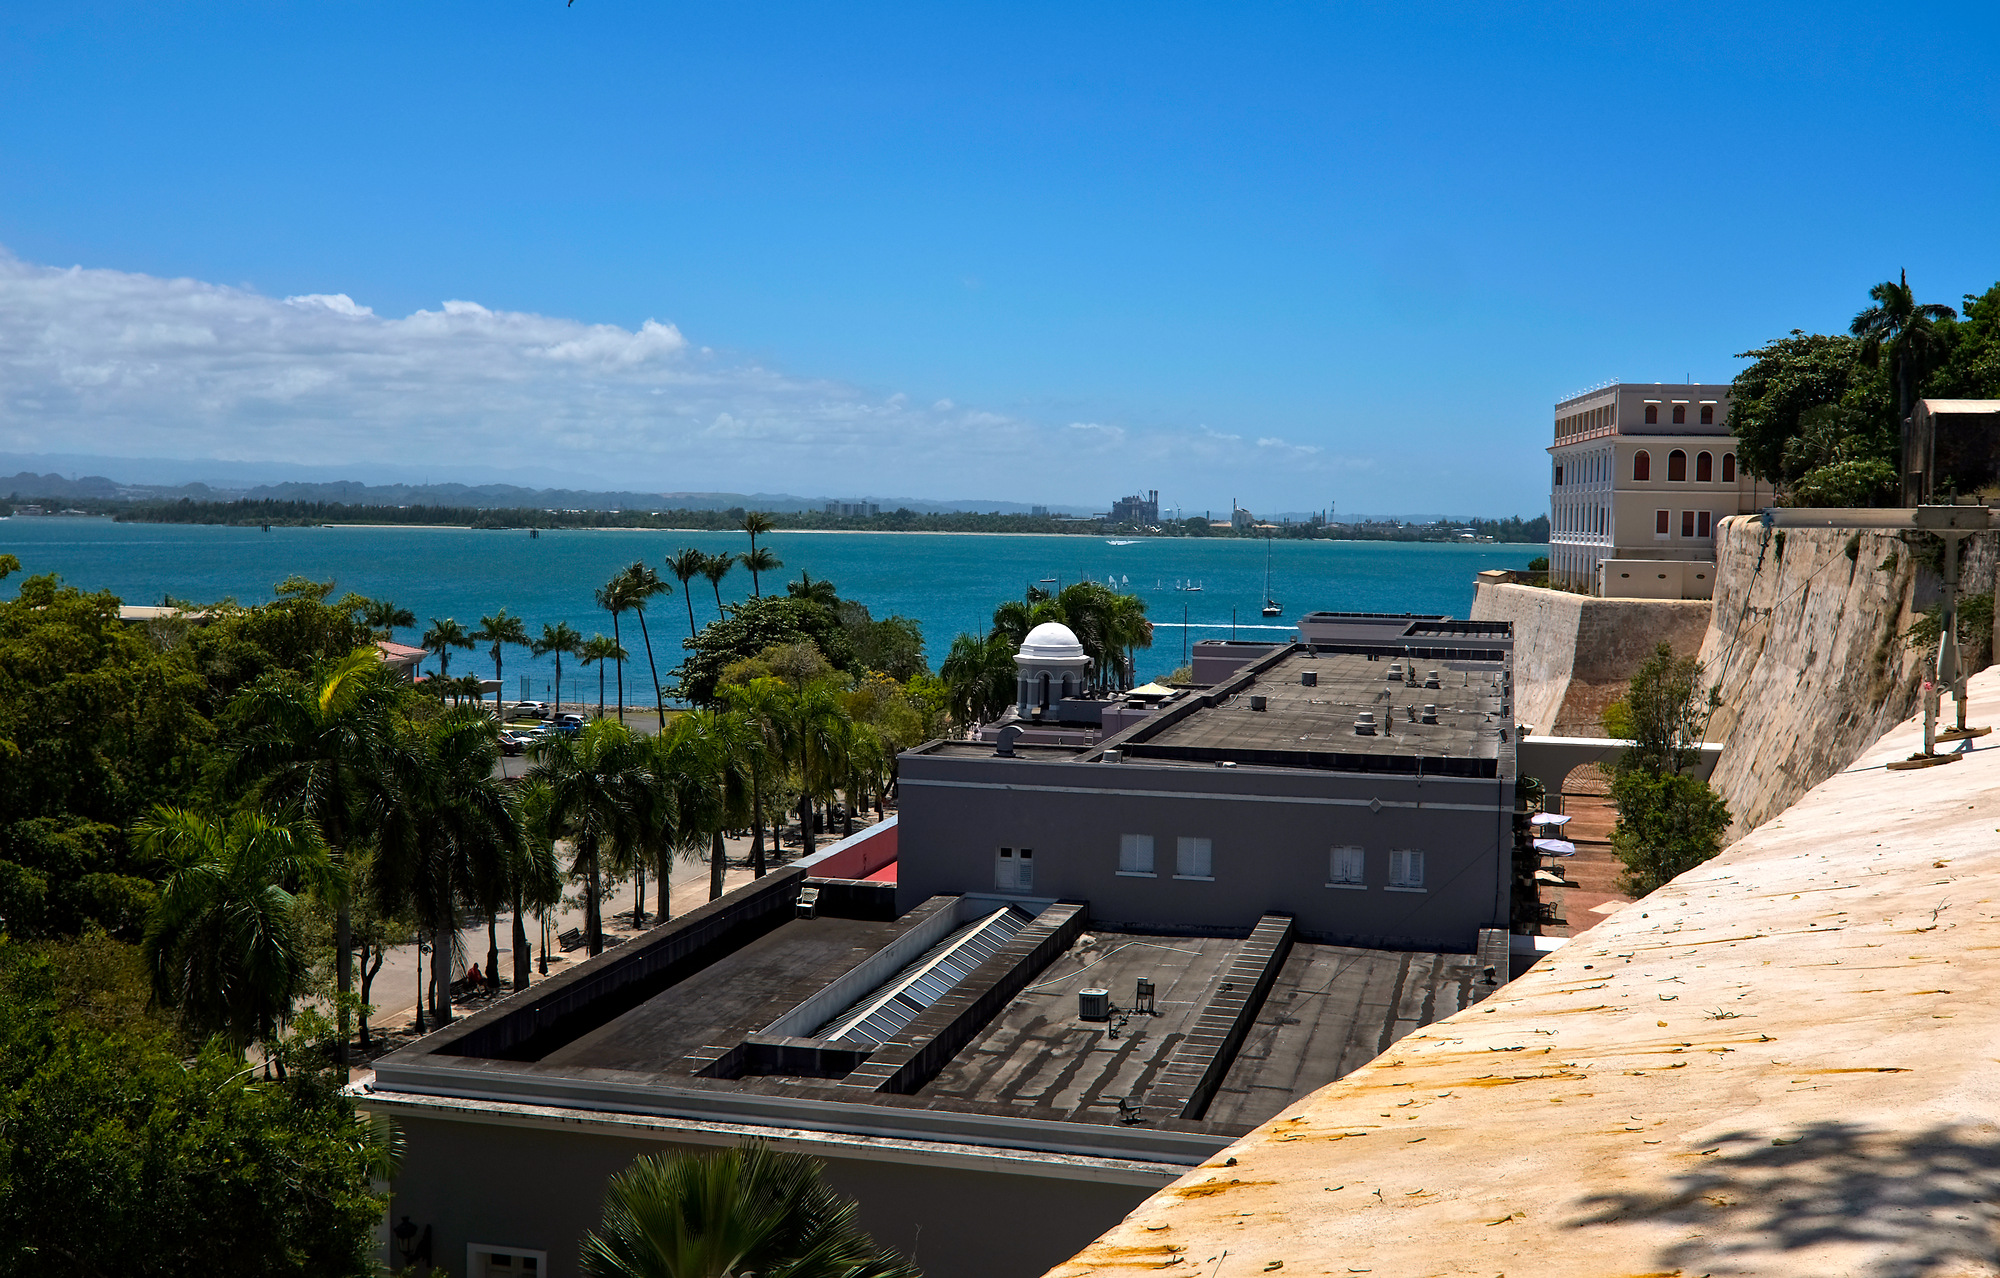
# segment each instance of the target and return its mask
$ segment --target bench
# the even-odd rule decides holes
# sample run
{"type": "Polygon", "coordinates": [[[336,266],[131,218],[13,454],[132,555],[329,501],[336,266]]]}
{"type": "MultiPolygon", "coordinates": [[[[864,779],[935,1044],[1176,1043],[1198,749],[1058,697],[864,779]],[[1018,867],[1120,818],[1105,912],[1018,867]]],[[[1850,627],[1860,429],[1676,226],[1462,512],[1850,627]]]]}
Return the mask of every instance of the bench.
{"type": "Polygon", "coordinates": [[[581,929],[573,928],[559,934],[557,940],[560,948],[564,953],[581,947],[586,943],[581,929]]]}

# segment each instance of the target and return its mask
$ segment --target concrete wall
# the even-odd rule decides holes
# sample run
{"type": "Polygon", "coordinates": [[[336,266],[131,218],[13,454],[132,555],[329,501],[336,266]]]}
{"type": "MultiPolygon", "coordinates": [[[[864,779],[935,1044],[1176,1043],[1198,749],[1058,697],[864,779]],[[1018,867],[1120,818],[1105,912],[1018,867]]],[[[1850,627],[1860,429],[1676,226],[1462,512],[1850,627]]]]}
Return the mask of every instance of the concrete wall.
{"type": "MultiPolygon", "coordinates": [[[[433,1259],[451,1273],[464,1274],[468,1243],[548,1252],[547,1278],[578,1278],[580,1241],[602,1221],[605,1183],[641,1155],[735,1144],[735,1138],[710,1136],[700,1144],[676,1144],[671,1126],[605,1125],[582,1116],[565,1130],[415,1118],[399,1112],[407,1147],[391,1201],[390,1218],[433,1228],[433,1259]]],[[[1154,1186],[994,1173],[923,1163],[829,1156],[824,1175],[833,1189],[859,1200],[859,1223],[880,1242],[911,1254],[929,1278],[1010,1278],[1039,1272],[1077,1250],[1143,1200],[1154,1186]]]]}
{"type": "MultiPolygon", "coordinates": [[[[1914,711],[1927,654],[1910,650],[1903,638],[1917,612],[1938,599],[1938,574],[1918,567],[1909,544],[1893,533],[1861,533],[1847,554],[1852,534],[1839,530],[1788,530],[1781,552],[1754,517],[1726,521],[1720,540],[1713,619],[1700,656],[1723,701],[1711,720],[1708,738],[1726,743],[1712,782],[1730,807],[1739,837],[1784,809],[1814,785],[1844,768],[1876,737],[1914,711]]],[[[1994,538],[1974,538],[1962,572],[1965,593],[1989,592],[1994,585],[1994,538]]]]}
{"type": "Polygon", "coordinates": [[[1479,582],[1470,619],[1512,622],[1514,629],[1514,685],[1516,720],[1543,735],[1601,736],[1600,716],[1605,705],[1622,694],[1636,668],[1663,641],[1678,654],[1692,655],[1701,648],[1711,606],[1704,601],[1599,599],[1539,587],[1479,582]]]}
{"type": "Polygon", "coordinates": [[[1595,594],[1610,598],[1683,600],[1707,600],[1712,597],[1715,569],[1714,563],[1706,560],[1682,560],[1627,558],[1611,558],[1599,560],[1595,594]]]}
{"type": "Polygon", "coordinates": [[[1481,927],[1507,926],[1512,781],[1262,769],[905,756],[901,762],[899,902],[907,909],[935,894],[992,889],[999,847],[1034,849],[1033,898],[1088,901],[1094,923],[1128,929],[1245,935],[1265,912],[1291,913],[1306,938],[1380,947],[1468,951],[1481,927]],[[1387,881],[1390,849],[1422,848],[1426,860],[1424,892],[1390,890],[1387,881]],[[1212,840],[1212,882],[1176,878],[1176,839],[1185,836],[1212,840]],[[1339,845],[1366,849],[1366,887],[1328,887],[1330,850],[1339,845]],[[1155,871],[1143,876],[1120,873],[1120,835],[1152,835],[1155,871]]]}
{"type": "Polygon", "coordinates": [[[792,864],[792,868],[802,869],[807,877],[861,880],[897,860],[899,819],[891,816],[792,864]]]}

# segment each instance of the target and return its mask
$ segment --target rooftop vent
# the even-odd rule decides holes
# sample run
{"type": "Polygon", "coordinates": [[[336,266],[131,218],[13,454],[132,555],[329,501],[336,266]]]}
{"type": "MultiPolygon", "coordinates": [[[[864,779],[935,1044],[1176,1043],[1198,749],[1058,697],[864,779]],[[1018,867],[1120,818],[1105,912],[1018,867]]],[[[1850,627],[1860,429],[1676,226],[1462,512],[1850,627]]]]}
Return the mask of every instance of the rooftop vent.
{"type": "Polygon", "coordinates": [[[1013,757],[1015,753],[1015,746],[1023,730],[1018,725],[1009,725],[1002,728],[997,735],[995,754],[1002,757],[1013,757]]]}
{"type": "Polygon", "coordinates": [[[1356,735],[1369,736],[1376,735],[1377,730],[1373,711],[1363,711],[1358,713],[1355,722],[1355,731],[1356,735]]]}
{"type": "Polygon", "coordinates": [[[1256,712],[1262,712],[1267,710],[1267,697],[1263,695],[1252,695],[1249,699],[1249,710],[1256,712]]]}
{"type": "Polygon", "coordinates": [[[1392,682],[1401,681],[1403,677],[1403,668],[1400,662],[1391,663],[1386,676],[1387,680],[1392,682]]]}
{"type": "Polygon", "coordinates": [[[1102,762],[1114,764],[1122,762],[1122,751],[1115,749],[1109,749],[1103,752],[1102,762]]]}
{"type": "Polygon", "coordinates": [[[1437,689],[1441,688],[1440,674],[1437,670],[1432,670],[1427,672],[1424,683],[1424,687],[1428,689],[1437,689]]]}
{"type": "Polygon", "coordinates": [[[1439,721],[1436,704],[1426,704],[1423,708],[1421,721],[1426,724],[1435,724],[1439,721]]]}
{"type": "Polygon", "coordinates": [[[1302,686],[1309,687],[1316,687],[1318,684],[1318,672],[1313,670],[1302,671],[1300,677],[1300,682],[1302,686]]]}

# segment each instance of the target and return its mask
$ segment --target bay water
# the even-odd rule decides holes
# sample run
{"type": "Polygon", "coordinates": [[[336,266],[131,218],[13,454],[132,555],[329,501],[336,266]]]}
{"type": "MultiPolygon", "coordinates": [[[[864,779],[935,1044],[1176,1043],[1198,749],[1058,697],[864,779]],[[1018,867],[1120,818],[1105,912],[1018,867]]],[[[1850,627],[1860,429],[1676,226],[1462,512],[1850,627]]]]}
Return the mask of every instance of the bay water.
{"type": "MultiPolygon", "coordinates": [[[[785,564],[760,582],[764,594],[779,592],[802,572],[833,582],[841,596],[863,602],[876,618],[900,614],[920,623],[933,669],[960,632],[985,633],[995,605],[1036,585],[1051,591],[1087,577],[1144,598],[1156,637],[1137,663],[1141,680],[1163,675],[1184,663],[1184,639],[1286,637],[1299,615],[1318,610],[1467,615],[1474,593],[1474,574],[1486,568],[1523,568],[1545,545],[1175,538],[904,533],[812,533],[780,531],[760,538],[785,564]],[[1284,607],[1282,619],[1264,619],[1267,549],[1271,593],[1284,607]]],[[[407,607],[419,621],[395,637],[413,645],[432,617],[454,617],[469,629],[502,607],[523,619],[532,635],[545,623],[568,622],[585,635],[612,630],[608,616],[594,605],[593,592],[624,566],[642,559],[668,579],[663,558],[684,545],[712,553],[748,549],[741,533],[640,530],[493,530],[370,526],[257,528],[134,523],[79,517],[0,518],[0,550],[20,557],[25,574],[56,573],[70,586],[112,592],[129,604],[159,604],[165,596],[202,603],[229,597],[247,605],[271,600],[275,584],[294,573],[407,607]]],[[[691,605],[696,628],[717,616],[715,592],[698,577],[690,591],[655,598],[646,615],[662,677],[682,659],[691,605]]],[[[509,648],[503,656],[504,696],[550,700],[554,661],[509,648]]],[[[639,666],[627,670],[627,703],[650,704],[638,627],[627,616],[622,637],[639,666]]],[[[565,661],[563,700],[595,699],[597,676],[565,661]]],[[[454,653],[454,672],[491,675],[492,662],[483,651],[454,653]]],[[[722,584],[721,599],[732,603],[751,594],[750,575],[739,567],[722,584]]],[[[0,583],[0,597],[13,597],[20,577],[0,583]]]]}

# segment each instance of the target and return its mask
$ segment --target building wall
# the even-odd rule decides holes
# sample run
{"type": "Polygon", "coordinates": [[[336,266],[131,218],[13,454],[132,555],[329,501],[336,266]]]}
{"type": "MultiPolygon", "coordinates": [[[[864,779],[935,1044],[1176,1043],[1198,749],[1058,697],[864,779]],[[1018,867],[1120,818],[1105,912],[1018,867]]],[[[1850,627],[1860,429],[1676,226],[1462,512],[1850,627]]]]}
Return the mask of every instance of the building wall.
{"type": "Polygon", "coordinates": [[[995,890],[999,848],[1034,849],[1033,898],[1087,901],[1094,922],[1137,930],[1245,933],[1265,911],[1289,913],[1307,938],[1380,947],[1468,951],[1482,927],[1506,926],[1513,779],[1467,779],[1275,769],[1064,763],[905,754],[900,767],[899,909],[939,894],[995,890]],[[1211,882],[1176,877],[1177,839],[1209,838],[1212,852],[1211,882]],[[1397,848],[1424,851],[1424,891],[1393,890],[1388,883],[1390,853],[1397,848]],[[1356,845],[1367,853],[1363,887],[1329,887],[1331,850],[1356,845]],[[1120,873],[1121,835],[1152,835],[1155,868],[1148,877],[1120,873]]]}
{"type": "MultiPolygon", "coordinates": [[[[433,1261],[453,1274],[464,1274],[469,1243],[547,1252],[547,1278],[576,1278],[580,1273],[579,1246],[584,1236],[602,1222],[605,1183],[641,1155],[726,1144],[676,1145],[670,1129],[593,1127],[586,1117],[565,1130],[412,1117],[398,1111],[406,1146],[388,1217],[433,1228],[433,1261]]],[[[1146,1198],[1154,1186],[972,1171],[925,1162],[908,1163],[828,1157],[826,1183],[859,1202],[859,1223],[879,1241],[914,1256],[927,1278],[1008,1278],[1040,1272],[1078,1249],[1146,1198]]]]}

